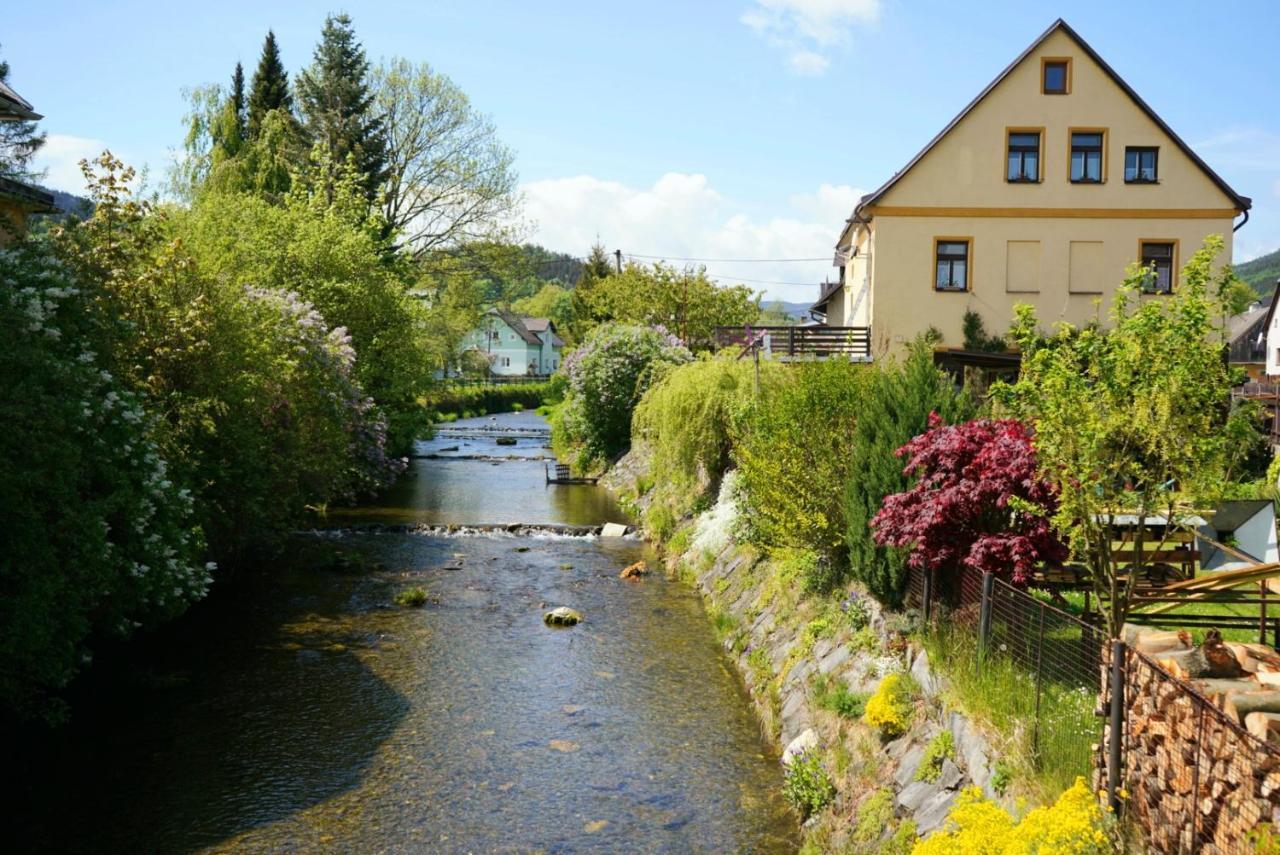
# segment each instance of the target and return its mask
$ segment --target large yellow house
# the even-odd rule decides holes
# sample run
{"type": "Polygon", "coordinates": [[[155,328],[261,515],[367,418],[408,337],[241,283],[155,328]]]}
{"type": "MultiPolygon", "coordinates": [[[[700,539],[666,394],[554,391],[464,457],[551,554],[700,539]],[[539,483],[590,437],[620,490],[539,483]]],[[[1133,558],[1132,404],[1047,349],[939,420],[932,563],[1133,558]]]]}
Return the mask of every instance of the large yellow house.
{"type": "Polygon", "coordinates": [[[827,326],[869,328],[873,354],[899,353],[916,335],[933,327],[942,333],[944,348],[963,349],[962,322],[967,311],[978,313],[991,333],[1007,330],[1017,302],[1032,304],[1046,325],[1061,320],[1082,324],[1103,314],[1128,265],[1139,260],[1153,269],[1150,290],[1156,295],[1177,289],[1179,267],[1210,233],[1225,237],[1224,262],[1230,259],[1232,232],[1247,220],[1250,200],[1233,191],[1107,64],[1076,32],[1060,18],[971,102],[896,175],[859,201],[836,243],[839,281],[824,289],[814,310],[825,313],[827,326]]]}

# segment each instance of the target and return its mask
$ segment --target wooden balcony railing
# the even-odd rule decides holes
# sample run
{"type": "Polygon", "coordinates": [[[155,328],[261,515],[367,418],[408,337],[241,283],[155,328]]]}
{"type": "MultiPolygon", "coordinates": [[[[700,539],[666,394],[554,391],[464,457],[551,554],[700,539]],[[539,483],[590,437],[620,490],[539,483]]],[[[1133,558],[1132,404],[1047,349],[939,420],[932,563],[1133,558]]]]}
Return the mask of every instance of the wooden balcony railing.
{"type": "Polygon", "coordinates": [[[714,337],[716,348],[758,346],[763,351],[782,357],[819,357],[842,356],[871,359],[871,339],[869,327],[805,326],[749,326],[745,327],[716,327],[714,337]]]}

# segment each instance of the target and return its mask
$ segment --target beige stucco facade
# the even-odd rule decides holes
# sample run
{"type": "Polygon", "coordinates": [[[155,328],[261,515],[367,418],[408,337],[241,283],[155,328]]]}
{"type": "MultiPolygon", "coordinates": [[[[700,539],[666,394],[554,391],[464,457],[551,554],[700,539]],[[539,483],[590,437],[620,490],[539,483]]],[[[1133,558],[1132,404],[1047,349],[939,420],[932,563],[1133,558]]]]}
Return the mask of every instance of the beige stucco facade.
{"type": "Polygon", "coordinates": [[[981,315],[989,332],[1004,333],[1019,302],[1035,305],[1042,322],[1105,320],[1107,307],[1129,264],[1139,260],[1142,240],[1173,244],[1176,270],[1210,233],[1221,235],[1227,244],[1220,261],[1230,260],[1233,225],[1248,204],[1206,168],[1100,64],[1064,23],[1052,28],[895,179],[863,200],[842,233],[838,248],[845,257],[842,285],[827,305],[827,323],[834,326],[870,326],[876,353],[899,353],[916,335],[932,327],[943,333],[943,347],[962,347],[962,318],[969,309],[981,315]],[[935,243],[943,238],[968,240],[968,277],[964,291],[935,290],[935,243]],[[1103,133],[1102,182],[1074,184],[1070,179],[1071,133],[1088,130],[1103,133]],[[1038,181],[1010,183],[1007,179],[1008,133],[1026,130],[1040,133],[1038,181]],[[1125,149],[1131,145],[1158,149],[1157,183],[1125,183],[1125,149]],[[1043,93],[1043,60],[1070,62],[1067,94],[1043,93]]]}

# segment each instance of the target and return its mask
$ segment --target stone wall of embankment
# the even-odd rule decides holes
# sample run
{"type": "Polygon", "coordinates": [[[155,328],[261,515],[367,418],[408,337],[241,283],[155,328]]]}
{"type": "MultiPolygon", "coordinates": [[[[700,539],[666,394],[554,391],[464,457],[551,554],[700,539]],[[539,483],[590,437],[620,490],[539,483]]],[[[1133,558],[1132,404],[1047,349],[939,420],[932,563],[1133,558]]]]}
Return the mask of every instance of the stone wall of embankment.
{"type": "MultiPolygon", "coordinates": [[[[662,548],[668,572],[688,580],[703,596],[707,611],[752,696],[764,731],[781,751],[784,765],[802,752],[817,752],[837,791],[830,804],[804,821],[808,851],[909,852],[916,838],[940,828],[962,789],[977,785],[991,798],[1001,798],[990,743],[970,720],[944,706],[945,684],[930,668],[926,653],[908,639],[908,617],[886,612],[854,586],[835,596],[805,596],[789,573],[785,557],[767,556],[734,538],[737,509],[730,472],[714,507],[688,520],[662,548]],[[829,701],[838,687],[848,697],[865,698],[890,673],[910,674],[915,688],[914,712],[904,734],[887,739],[843,705],[829,701]]],[[[624,456],[603,480],[636,512],[644,511],[647,466],[643,449],[624,456]]]]}

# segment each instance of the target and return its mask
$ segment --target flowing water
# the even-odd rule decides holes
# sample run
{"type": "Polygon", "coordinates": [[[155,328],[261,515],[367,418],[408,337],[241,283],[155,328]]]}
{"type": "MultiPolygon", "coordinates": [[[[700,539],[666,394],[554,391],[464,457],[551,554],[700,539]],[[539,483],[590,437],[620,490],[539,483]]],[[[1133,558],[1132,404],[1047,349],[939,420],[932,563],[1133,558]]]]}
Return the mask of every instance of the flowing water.
{"type": "Polygon", "coordinates": [[[122,676],[99,677],[92,697],[79,699],[75,719],[42,755],[42,772],[30,779],[20,836],[31,850],[156,852],[772,852],[796,848],[795,820],[780,800],[780,764],[759,736],[747,698],[715,641],[696,593],[655,573],[639,583],[618,579],[619,568],[649,556],[642,541],[536,533],[441,534],[440,525],[513,523],[587,525],[626,520],[602,487],[546,485],[546,423],[530,413],[459,422],[420,447],[410,473],[382,501],[330,518],[331,529],[299,536],[291,559],[240,584],[235,594],[193,616],[179,644],[158,645],[122,676]],[[546,628],[541,615],[558,604],[583,611],[587,621],[571,629],[546,628]],[[390,605],[395,593],[411,585],[425,588],[429,602],[420,610],[390,605]]]}

